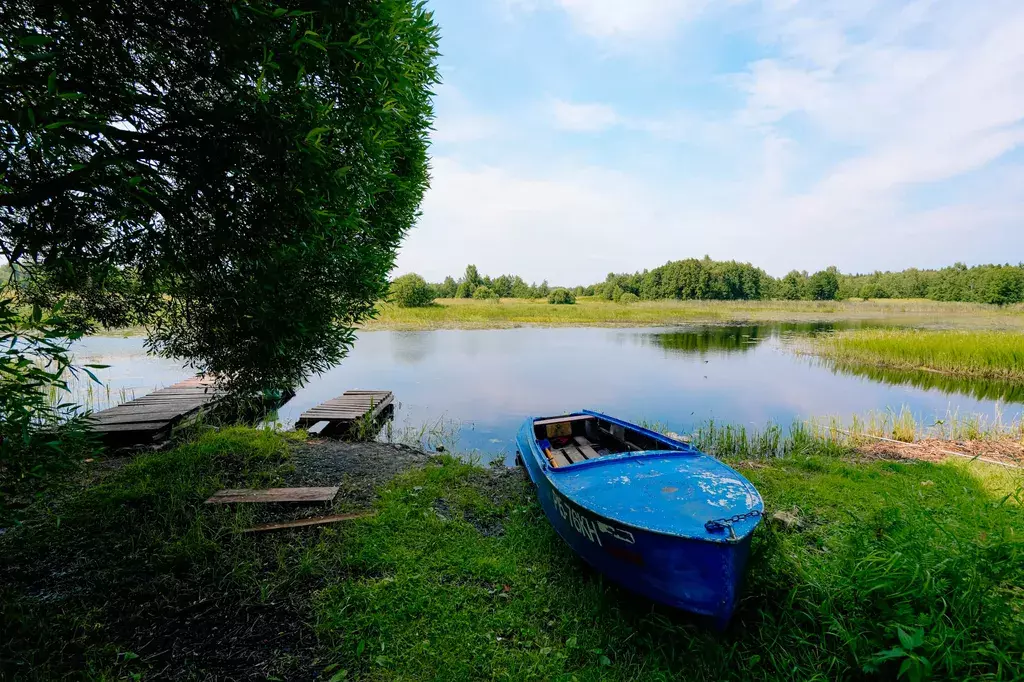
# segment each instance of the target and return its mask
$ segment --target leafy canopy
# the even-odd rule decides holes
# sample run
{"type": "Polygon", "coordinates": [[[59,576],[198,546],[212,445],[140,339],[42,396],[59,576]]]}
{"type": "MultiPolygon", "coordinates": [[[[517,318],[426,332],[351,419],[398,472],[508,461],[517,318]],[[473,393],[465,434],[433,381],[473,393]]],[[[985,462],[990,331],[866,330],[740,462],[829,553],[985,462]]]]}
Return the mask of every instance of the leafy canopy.
{"type": "Polygon", "coordinates": [[[300,383],[307,374],[337,364],[353,342],[353,325],[371,313],[375,301],[385,295],[397,245],[414,222],[427,182],[427,133],[432,117],[430,89],[435,82],[438,33],[430,14],[411,0],[296,0],[279,5],[267,0],[6,0],[0,7],[0,255],[25,269],[18,295],[47,306],[67,295],[66,315],[85,330],[92,324],[150,324],[149,345],[161,354],[184,358],[239,390],[300,383]]]}
{"type": "Polygon", "coordinates": [[[479,300],[487,300],[492,299],[497,300],[498,298],[497,294],[486,285],[482,285],[473,290],[472,298],[479,300]]]}
{"type": "Polygon", "coordinates": [[[397,278],[391,285],[390,290],[391,300],[400,307],[422,307],[430,305],[435,297],[433,288],[419,275],[412,273],[397,278]]]}
{"type": "Polygon", "coordinates": [[[567,289],[563,288],[555,288],[548,295],[547,300],[549,304],[576,304],[575,294],[567,289]]]}

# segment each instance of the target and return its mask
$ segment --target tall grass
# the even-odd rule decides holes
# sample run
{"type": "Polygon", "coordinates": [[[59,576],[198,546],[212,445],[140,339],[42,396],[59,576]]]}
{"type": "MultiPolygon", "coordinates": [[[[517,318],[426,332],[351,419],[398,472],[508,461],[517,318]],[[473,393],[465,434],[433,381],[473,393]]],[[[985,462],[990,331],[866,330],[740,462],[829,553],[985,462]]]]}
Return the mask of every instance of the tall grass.
{"type": "Polygon", "coordinates": [[[1024,420],[1019,416],[1006,422],[998,409],[994,418],[976,414],[962,414],[957,411],[950,411],[931,420],[924,420],[916,416],[906,405],[899,410],[889,410],[873,411],[861,416],[854,415],[848,423],[835,416],[807,420],[806,425],[814,438],[830,440],[840,439],[845,435],[856,439],[866,436],[882,437],[905,442],[926,439],[969,441],[1010,439],[1024,442],[1024,420]]]}
{"type": "Polygon", "coordinates": [[[95,412],[136,399],[135,390],[123,388],[113,389],[107,384],[98,384],[92,381],[85,382],[77,381],[70,381],[68,391],[52,386],[47,389],[46,400],[48,404],[55,406],[66,403],[73,403],[83,410],[95,412]]]}
{"type": "Polygon", "coordinates": [[[966,377],[976,377],[999,380],[1024,381],[1024,335],[1019,331],[973,330],[866,330],[846,331],[818,337],[811,342],[813,351],[830,359],[841,365],[869,365],[904,370],[924,370],[966,377]]]}

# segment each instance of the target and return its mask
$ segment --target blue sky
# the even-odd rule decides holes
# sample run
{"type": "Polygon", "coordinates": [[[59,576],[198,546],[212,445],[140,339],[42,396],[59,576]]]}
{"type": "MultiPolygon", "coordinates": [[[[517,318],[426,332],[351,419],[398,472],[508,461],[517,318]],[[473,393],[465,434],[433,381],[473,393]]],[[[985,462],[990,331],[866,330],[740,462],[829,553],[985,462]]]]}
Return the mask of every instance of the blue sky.
{"type": "Polygon", "coordinates": [[[437,117],[432,140],[432,186],[424,200],[422,217],[401,249],[396,270],[439,280],[473,262],[486,274],[511,273],[564,285],[599,281],[610,271],[635,271],[690,256],[751,261],[775,275],[836,265],[846,272],[1024,260],[1024,1],[1010,0],[429,0],[441,30],[442,77],[435,99],[437,117]]]}

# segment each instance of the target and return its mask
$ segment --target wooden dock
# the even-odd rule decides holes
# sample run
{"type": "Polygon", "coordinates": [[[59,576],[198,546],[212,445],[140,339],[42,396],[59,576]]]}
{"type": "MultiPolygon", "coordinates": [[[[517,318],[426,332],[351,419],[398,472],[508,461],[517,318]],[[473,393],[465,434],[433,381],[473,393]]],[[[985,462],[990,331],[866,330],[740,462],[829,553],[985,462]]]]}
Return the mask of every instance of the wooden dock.
{"type": "Polygon", "coordinates": [[[194,377],[125,403],[93,414],[92,430],[110,444],[127,445],[149,443],[168,437],[172,428],[187,418],[193,416],[202,408],[211,405],[225,395],[225,391],[215,388],[211,378],[194,377]]]}
{"type": "Polygon", "coordinates": [[[338,397],[323,403],[302,413],[296,423],[296,428],[308,428],[310,432],[328,435],[343,435],[349,433],[359,424],[376,425],[379,419],[384,415],[386,410],[392,409],[394,397],[392,391],[372,390],[351,390],[338,397]]]}

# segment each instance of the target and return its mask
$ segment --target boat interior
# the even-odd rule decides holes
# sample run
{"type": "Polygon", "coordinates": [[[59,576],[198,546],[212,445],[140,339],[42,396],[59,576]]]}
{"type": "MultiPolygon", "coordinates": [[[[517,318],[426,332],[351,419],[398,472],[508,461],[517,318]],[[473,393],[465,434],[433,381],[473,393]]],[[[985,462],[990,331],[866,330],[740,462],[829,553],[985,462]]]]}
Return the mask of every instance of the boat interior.
{"type": "Polygon", "coordinates": [[[672,449],[667,444],[638,431],[608,421],[592,415],[571,415],[534,420],[534,435],[552,467],[556,468],[610,455],[639,451],[672,449]]]}

